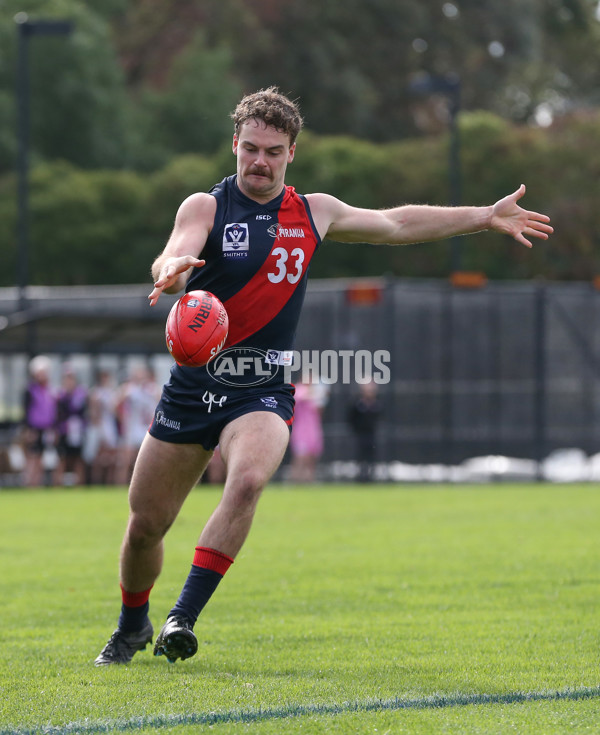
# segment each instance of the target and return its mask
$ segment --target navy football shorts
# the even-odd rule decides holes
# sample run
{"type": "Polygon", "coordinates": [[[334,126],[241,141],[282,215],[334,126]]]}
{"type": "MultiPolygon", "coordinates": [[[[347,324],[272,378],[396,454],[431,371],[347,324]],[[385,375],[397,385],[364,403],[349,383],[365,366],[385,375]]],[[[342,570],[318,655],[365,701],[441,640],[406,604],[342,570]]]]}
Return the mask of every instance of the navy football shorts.
{"type": "Polygon", "coordinates": [[[185,444],[200,444],[208,451],[213,450],[219,442],[220,435],[225,426],[235,419],[252,412],[265,412],[277,414],[285,421],[291,431],[294,409],[294,390],[292,386],[281,385],[270,389],[251,388],[244,390],[232,391],[231,395],[217,394],[205,389],[199,399],[181,401],[169,395],[168,387],[164,389],[149,430],[150,435],[162,441],[185,444]]]}

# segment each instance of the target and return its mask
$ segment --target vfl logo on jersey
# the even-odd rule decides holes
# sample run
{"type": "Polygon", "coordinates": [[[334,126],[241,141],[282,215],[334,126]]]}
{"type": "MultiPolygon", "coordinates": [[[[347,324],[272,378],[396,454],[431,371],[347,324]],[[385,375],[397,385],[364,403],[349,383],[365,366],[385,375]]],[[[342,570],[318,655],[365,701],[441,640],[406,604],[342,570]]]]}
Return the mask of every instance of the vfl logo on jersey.
{"type": "Polygon", "coordinates": [[[246,257],[249,249],[249,232],[247,223],[233,223],[226,224],[224,229],[222,249],[224,257],[246,257]]]}
{"type": "Polygon", "coordinates": [[[291,366],[293,362],[294,355],[294,351],[281,351],[269,349],[267,352],[265,360],[268,364],[275,365],[291,366]]]}
{"type": "Polygon", "coordinates": [[[279,223],[275,223],[268,228],[267,231],[270,236],[275,238],[279,237],[288,238],[305,238],[305,232],[302,227],[290,228],[284,227],[279,223]]]}

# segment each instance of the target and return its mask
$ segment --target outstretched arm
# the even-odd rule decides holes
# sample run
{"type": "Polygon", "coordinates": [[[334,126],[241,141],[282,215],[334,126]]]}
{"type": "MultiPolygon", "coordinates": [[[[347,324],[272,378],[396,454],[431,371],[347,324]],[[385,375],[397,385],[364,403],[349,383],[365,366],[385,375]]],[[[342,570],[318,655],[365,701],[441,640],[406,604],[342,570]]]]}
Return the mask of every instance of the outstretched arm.
{"type": "Polygon", "coordinates": [[[184,288],[193,268],[203,266],[205,261],[199,259],[213,224],[217,201],[211,195],[198,193],[189,197],[183,202],[178,210],[173,231],[165,248],[152,264],[152,276],[154,280],[154,288],[148,297],[151,307],[155,305],[162,293],[176,293],[184,288]]]}
{"type": "Polygon", "coordinates": [[[529,237],[547,239],[553,230],[546,215],[524,210],[517,203],[526,191],[523,184],[518,190],[489,207],[439,207],[424,205],[407,205],[388,210],[371,210],[352,207],[329,195],[315,194],[307,196],[316,225],[322,236],[344,242],[362,242],[396,244],[406,244],[438,240],[488,229],[507,234],[528,247],[532,246],[529,237]]]}

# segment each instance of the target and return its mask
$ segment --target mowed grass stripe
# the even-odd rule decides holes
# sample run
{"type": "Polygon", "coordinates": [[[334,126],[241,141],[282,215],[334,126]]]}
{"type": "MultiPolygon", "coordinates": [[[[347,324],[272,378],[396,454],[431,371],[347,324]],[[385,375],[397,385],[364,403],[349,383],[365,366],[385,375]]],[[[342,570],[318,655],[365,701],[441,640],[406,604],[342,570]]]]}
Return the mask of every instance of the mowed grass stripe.
{"type": "Polygon", "coordinates": [[[231,723],[248,724],[265,721],[318,715],[327,716],[356,712],[371,712],[434,709],[479,705],[503,705],[545,701],[574,701],[600,698],[600,686],[544,692],[513,692],[493,694],[476,694],[434,695],[411,699],[395,698],[383,700],[377,699],[336,704],[307,705],[245,710],[238,709],[216,712],[147,717],[136,717],[125,720],[106,720],[95,722],[77,722],[58,727],[49,726],[34,728],[7,730],[0,730],[0,735],[71,735],[75,733],[83,735],[108,732],[133,732],[151,728],[156,729],[200,725],[210,726],[231,723]]]}
{"type": "MultiPolygon", "coordinates": [[[[376,719],[384,732],[396,718],[413,733],[444,731],[444,723],[468,718],[475,732],[492,732],[484,726],[516,716],[520,733],[573,732],[564,722],[586,722],[594,732],[600,705],[598,673],[597,601],[600,588],[600,548],[597,543],[600,501],[597,486],[272,488],[264,494],[250,539],[197,625],[201,652],[193,659],[173,668],[143,652],[127,667],[94,668],[93,660],[111,633],[118,614],[118,553],[127,511],[125,490],[0,492],[3,527],[0,536],[0,593],[3,611],[0,644],[0,733],[148,732],[172,729],[190,734],[213,726],[237,735],[245,722],[255,733],[304,732],[308,735],[365,731],[376,719]],[[549,729],[560,719],[562,729],[549,729]]],[[[151,615],[159,627],[184,581],[198,531],[220,497],[218,489],[198,488],[168,536],[165,568],[152,595],[151,615]]]]}

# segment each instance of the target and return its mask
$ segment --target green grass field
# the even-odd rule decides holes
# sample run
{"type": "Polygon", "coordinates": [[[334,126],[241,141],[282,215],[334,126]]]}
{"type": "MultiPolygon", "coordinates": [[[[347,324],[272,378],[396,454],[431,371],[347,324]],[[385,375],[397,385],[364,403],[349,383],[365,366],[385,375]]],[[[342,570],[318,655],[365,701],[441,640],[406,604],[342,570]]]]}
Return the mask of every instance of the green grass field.
{"type": "MultiPolygon", "coordinates": [[[[409,486],[270,488],[264,494],[250,539],[196,625],[201,649],[195,658],[172,665],[145,650],[127,667],[94,668],[93,661],[115,626],[119,605],[117,561],[127,510],[125,490],[1,491],[0,580],[0,734],[136,732],[144,733],[289,734],[358,733],[596,733],[600,731],[600,654],[599,641],[600,553],[599,543],[600,493],[597,486],[494,486],[478,487],[409,486]]],[[[190,565],[197,534],[220,496],[215,488],[197,488],[167,538],[165,568],[151,596],[151,616],[157,629],[177,596],[190,565]]]]}

